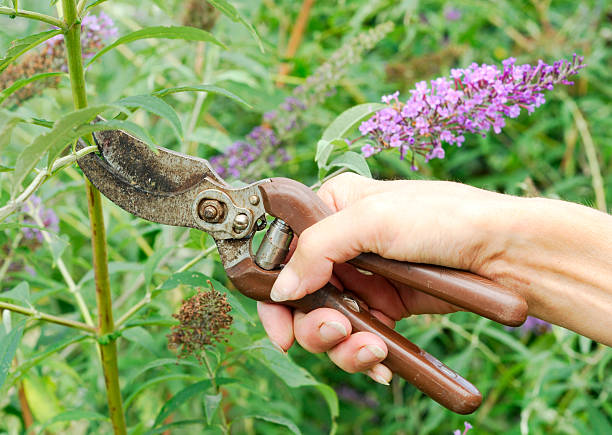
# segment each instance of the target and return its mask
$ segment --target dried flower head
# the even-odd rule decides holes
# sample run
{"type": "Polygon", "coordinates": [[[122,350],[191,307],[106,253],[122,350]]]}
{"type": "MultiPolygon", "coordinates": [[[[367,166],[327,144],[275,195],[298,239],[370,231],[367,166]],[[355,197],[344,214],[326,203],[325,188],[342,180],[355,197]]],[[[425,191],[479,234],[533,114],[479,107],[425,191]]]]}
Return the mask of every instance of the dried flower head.
{"type": "Polygon", "coordinates": [[[215,342],[227,342],[227,337],[233,318],[228,314],[231,309],[225,295],[215,290],[212,284],[209,280],[210,291],[202,291],[198,289],[195,295],[184,301],[178,313],[173,315],[180,323],[172,328],[172,333],[168,335],[169,347],[173,349],[179,349],[179,357],[185,357],[192,355],[201,361],[201,355],[206,346],[210,346],[215,342]]]}
{"type": "Polygon", "coordinates": [[[388,106],[360,125],[359,132],[375,141],[362,147],[363,155],[369,157],[385,149],[394,148],[399,150],[401,160],[410,151],[413,169],[416,170],[415,155],[423,155],[426,161],[436,158],[444,158],[445,154],[442,143],[460,146],[465,140],[464,133],[479,133],[484,136],[492,128],[495,133],[500,133],[505,124],[505,117],[516,118],[524,108],[529,114],[545,102],[543,91],[552,90],[555,84],[574,84],[567,79],[584,67],[583,58],[575,55],[570,63],[564,60],[557,61],[551,66],[540,60],[536,66],[515,64],[514,57],[503,61],[503,70],[494,66],[473,64],[465,69],[452,69],[450,78],[441,77],[430,82],[422,81],[416,84],[411,96],[405,103],[400,102],[398,92],[381,98],[388,106]]]}
{"type": "Polygon", "coordinates": [[[219,16],[219,11],[206,0],[190,0],[188,2],[182,19],[183,25],[199,28],[203,30],[210,31],[214,26],[219,16]]]}
{"type": "MultiPolygon", "coordinates": [[[[64,35],[58,35],[45,42],[40,50],[27,53],[18,64],[11,65],[0,74],[0,89],[8,88],[17,80],[48,72],[67,71],[65,60],[64,35]]],[[[83,18],[81,24],[82,32],[81,36],[82,54],[84,58],[90,58],[103,47],[106,40],[116,37],[118,33],[117,29],[114,25],[113,20],[103,13],[99,15],[89,15],[83,18]]],[[[57,86],[60,80],[59,75],[42,80],[32,82],[15,92],[8,100],[12,105],[25,101],[47,88],[57,86]]]]}

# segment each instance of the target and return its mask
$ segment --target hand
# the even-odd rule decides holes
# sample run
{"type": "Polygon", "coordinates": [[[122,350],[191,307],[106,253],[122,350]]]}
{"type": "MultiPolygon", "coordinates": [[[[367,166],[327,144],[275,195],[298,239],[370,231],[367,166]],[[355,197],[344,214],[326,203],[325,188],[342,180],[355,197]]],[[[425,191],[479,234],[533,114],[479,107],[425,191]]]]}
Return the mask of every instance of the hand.
{"type": "MultiPolygon", "coordinates": [[[[437,201],[447,208],[450,200],[457,203],[455,209],[465,208],[460,203],[461,197],[467,194],[480,196],[486,192],[453,183],[395,182],[379,182],[351,174],[345,174],[325,184],[319,192],[320,197],[334,211],[343,211],[303,232],[292,260],[286,266],[275,286],[275,292],[282,288],[287,289],[287,275],[300,285],[282,299],[298,298],[318,289],[330,280],[338,287],[351,289],[370,306],[373,314],[390,327],[394,326],[395,321],[412,314],[453,312],[459,309],[448,303],[377,276],[365,276],[349,265],[333,263],[343,262],[362,252],[375,252],[388,258],[450,265],[461,268],[469,268],[454,253],[452,246],[446,248],[450,255],[440,252],[418,252],[416,245],[412,254],[397,243],[398,238],[413,240],[412,232],[438,237],[431,229],[413,227],[414,223],[404,216],[414,216],[413,207],[423,212],[422,221],[431,223],[438,211],[432,205],[437,201]],[[450,257],[441,261],[435,257],[450,257]]],[[[345,317],[332,309],[320,309],[307,314],[295,311],[294,316],[287,307],[271,304],[259,304],[260,317],[271,339],[285,350],[291,346],[294,336],[305,349],[314,352],[327,351],[332,360],[343,369],[350,372],[364,371],[377,381],[385,383],[390,380],[391,372],[379,364],[386,356],[386,348],[380,337],[367,333],[351,334],[351,325],[345,317]]],[[[450,229],[458,229],[456,216],[448,222],[450,229]]]]}
{"type": "MultiPolygon", "coordinates": [[[[601,324],[609,324],[610,293],[601,295],[601,290],[611,278],[610,254],[612,235],[612,218],[588,208],[560,201],[512,197],[455,183],[430,181],[377,181],[346,173],[324,184],[318,195],[336,213],[304,231],[298,241],[292,257],[280,274],[270,296],[277,301],[300,298],[319,289],[329,281],[341,288],[350,289],[366,302],[381,321],[392,327],[395,321],[412,314],[453,312],[458,307],[376,276],[366,276],[344,262],[363,252],[371,252],[396,260],[439,265],[468,270],[519,291],[527,298],[531,314],[599,339],[612,340],[612,328],[602,329],[601,324]],[[573,258],[586,247],[599,253],[599,261],[585,261],[584,257],[573,258]],[[572,289],[602,300],[598,312],[586,298],[575,297],[572,289]],[[577,229],[594,227],[603,229],[596,238],[577,229]],[[600,319],[600,324],[585,324],[585,320],[594,316],[600,319]]],[[[337,365],[348,372],[365,372],[376,381],[387,384],[392,373],[380,363],[386,356],[387,348],[377,336],[364,332],[351,334],[351,325],[343,315],[331,309],[320,309],[304,314],[280,305],[259,303],[258,312],[270,339],[286,351],[295,339],[310,352],[326,352],[337,365]]]]}

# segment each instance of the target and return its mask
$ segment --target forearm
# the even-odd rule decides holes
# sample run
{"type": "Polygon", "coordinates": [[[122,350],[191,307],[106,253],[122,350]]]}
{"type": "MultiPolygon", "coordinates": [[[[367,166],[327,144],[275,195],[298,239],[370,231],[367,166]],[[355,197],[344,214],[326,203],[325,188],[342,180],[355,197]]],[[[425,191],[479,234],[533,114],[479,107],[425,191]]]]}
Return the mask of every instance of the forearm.
{"type": "Polygon", "coordinates": [[[493,219],[496,232],[491,234],[493,241],[490,245],[486,261],[482,265],[482,273],[522,293],[528,301],[531,314],[548,321],[575,331],[607,345],[612,345],[612,216],[576,204],[541,198],[517,198],[504,206],[493,219]]]}

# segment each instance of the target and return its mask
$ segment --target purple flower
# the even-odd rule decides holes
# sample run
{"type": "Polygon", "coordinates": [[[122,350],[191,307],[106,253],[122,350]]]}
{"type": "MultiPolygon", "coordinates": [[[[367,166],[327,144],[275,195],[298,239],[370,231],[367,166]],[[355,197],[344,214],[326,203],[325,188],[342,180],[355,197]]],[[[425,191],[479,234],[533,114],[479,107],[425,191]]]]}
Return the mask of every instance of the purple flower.
{"type": "MultiPolygon", "coordinates": [[[[38,217],[42,223],[44,228],[56,233],[59,231],[59,219],[53,210],[49,209],[45,209],[41,202],[41,200],[38,196],[32,195],[30,198],[29,202],[24,205],[23,210],[25,212],[32,216],[38,217]]],[[[42,243],[43,241],[43,236],[41,230],[37,228],[24,227],[21,229],[25,239],[35,239],[42,243]]],[[[23,224],[32,225],[38,226],[35,219],[24,219],[23,224]]]]}
{"type": "Polygon", "coordinates": [[[444,18],[448,21],[456,21],[460,20],[462,16],[461,11],[451,6],[452,7],[446,7],[444,10],[444,18]]]}
{"type": "Polygon", "coordinates": [[[551,66],[540,60],[536,66],[515,64],[515,58],[504,59],[502,70],[492,65],[474,63],[465,69],[452,69],[449,78],[444,77],[432,80],[429,84],[425,81],[418,82],[405,103],[400,102],[396,93],[382,97],[382,101],[389,105],[361,124],[359,129],[363,136],[367,135],[375,141],[375,145],[367,144],[362,149],[363,154],[368,157],[388,148],[399,148],[402,160],[407,150],[411,150],[411,167],[416,167],[414,160],[416,154],[423,155],[426,161],[437,158],[444,158],[443,143],[460,146],[465,140],[464,133],[476,133],[484,136],[492,129],[498,135],[506,124],[505,117],[516,118],[524,108],[529,114],[546,102],[543,91],[552,89],[557,84],[572,84],[567,79],[584,67],[583,58],[574,55],[572,61],[558,60],[551,66]]]}
{"type": "Polygon", "coordinates": [[[453,435],[466,435],[469,430],[473,428],[473,426],[468,422],[464,422],[464,430],[462,433],[460,429],[455,429],[457,430],[453,431],[453,435]]]}
{"type": "Polygon", "coordinates": [[[505,327],[506,330],[510,331],[515,330],[519,330],[523,336],[532,333],[536,335],[540,335],[551,331],[552,327],[550,323],[546,321],[532,316],[528,316],[524,323],[518,327],[505,327]]]}
{"type": "MultiPolygon", "coordinates": [[[[81,22],[81,45],[83,57],[87,59],[93,56],[93,54],[104,46],[104,41],[118,37],[118,31],[112,19],[102,11],[98,16],[94,15],[88,15],[83,18],[81,22]]],[[[63,44],[64,40],[64,35],[57,35],[45,42],[47,49],[47,53],[51,54],[56,47],[63,44]]]]}

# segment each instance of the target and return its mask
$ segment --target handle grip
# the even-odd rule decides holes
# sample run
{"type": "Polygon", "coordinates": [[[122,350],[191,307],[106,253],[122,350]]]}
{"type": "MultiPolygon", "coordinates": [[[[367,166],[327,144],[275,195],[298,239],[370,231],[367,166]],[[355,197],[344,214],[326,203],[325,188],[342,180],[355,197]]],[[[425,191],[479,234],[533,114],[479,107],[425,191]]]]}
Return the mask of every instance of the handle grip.
{"type": "Polygon", "coordinates": [[[372,272],[444,300],[465,309],[500,323],[510,326],[519,326],[524,322],[527,316],[528,308],[526,300],[519,294],[490,280],[472,273],[446,267],[402,262],[383,258],[377,255],[365,253],[348,262],[358,268],[372,272]]]}
{"type": "Polygon", "coordinates": [[[336,309],[350,320],[354,332],[363,331],[374,333],[380,337],[386,344],[388,351],[387,358],[382,362],[391,370],[415,386],[428,396],[447,408],[459,414],[468,414],[474,412],[479,406],[482,400],[482,395],[472,384],[437,359],[414,344],[375,318],[360,301],[348,292],[341,292],[331,285],[327,285],[322,289],[297,301],[292,301],[288,304],[306,312],[322,307],[336,309]]]}

